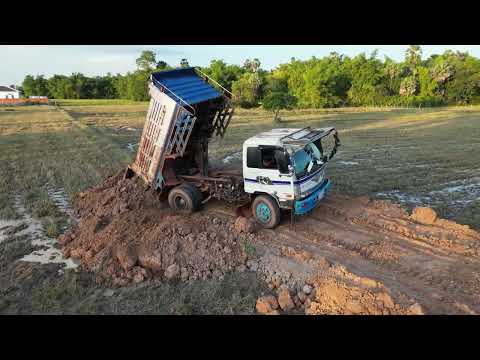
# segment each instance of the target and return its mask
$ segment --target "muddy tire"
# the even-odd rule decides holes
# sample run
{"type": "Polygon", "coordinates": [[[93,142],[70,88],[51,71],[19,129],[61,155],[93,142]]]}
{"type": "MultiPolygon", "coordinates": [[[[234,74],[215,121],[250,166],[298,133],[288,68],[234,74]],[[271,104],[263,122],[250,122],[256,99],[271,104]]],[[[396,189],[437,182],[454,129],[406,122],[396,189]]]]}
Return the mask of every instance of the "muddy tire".
{"type": "Polygon", "coordinates": [[[270,197],[262,195],[255,198],[252,204],[252,211],[253,215],[256,220],[262,227],[271,229],[275,227],[279,224],[281,217],[281,213],[278,205],[276,201],[270,197]]]}
{"type": "Polygon", "coordinates": [[[187,189],[192,195],[194,198],[194,210],[198,210],[201,205],[203,198],[202,194],[197,187],[192,184],[186,183],[185,183],[181,185],[180,186],[187,189]]]}
{"type": "Polygon", "coordinates": [[[189,187],[182,185],[176,187],[171,190],[168,196],[168,201],[170,208],[176,212],[186,214],[190,214],[198,209],[199,205],[198,197],[194,190],[189,187]]]}

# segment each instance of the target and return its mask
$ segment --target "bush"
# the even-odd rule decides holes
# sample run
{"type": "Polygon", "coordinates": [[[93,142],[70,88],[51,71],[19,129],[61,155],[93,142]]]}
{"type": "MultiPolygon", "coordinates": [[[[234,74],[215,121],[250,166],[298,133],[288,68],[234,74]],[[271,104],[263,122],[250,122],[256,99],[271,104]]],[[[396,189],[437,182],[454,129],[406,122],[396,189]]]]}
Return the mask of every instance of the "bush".
{"type": "Polygon", "coordinates": [[[389,97],[385,97],[381,99],[379,105],[383,106],[400,107],[431,107],[445,105],[444,101],[441,97],[435,96],[391,96],[389,97]]]}
{"type": "Polygon", "coordinates": [[[48,237],[55,238],[60,234],[60,230],[58,225],[55,219],[49,217],[49,218],[46,219],[45,230],[45,232],[48,237]]]}

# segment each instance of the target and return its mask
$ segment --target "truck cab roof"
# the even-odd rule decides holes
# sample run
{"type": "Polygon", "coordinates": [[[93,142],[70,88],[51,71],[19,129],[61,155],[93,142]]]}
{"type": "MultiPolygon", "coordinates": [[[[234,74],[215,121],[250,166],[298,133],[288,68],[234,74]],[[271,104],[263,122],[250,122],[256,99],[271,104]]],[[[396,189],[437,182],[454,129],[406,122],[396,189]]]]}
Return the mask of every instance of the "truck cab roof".
{"type": "Polygon", "coordinates": [[[302,129],[296,128],[279,128],[260,133],[247,139],[244,144],[247,146],[277,146],[282,147],[286,146],[293,149],[298,148],[302,148],[309,143],[329,134],[336,129],[332,127],[324,128],[313,128],[307,127],[302,129]]]}

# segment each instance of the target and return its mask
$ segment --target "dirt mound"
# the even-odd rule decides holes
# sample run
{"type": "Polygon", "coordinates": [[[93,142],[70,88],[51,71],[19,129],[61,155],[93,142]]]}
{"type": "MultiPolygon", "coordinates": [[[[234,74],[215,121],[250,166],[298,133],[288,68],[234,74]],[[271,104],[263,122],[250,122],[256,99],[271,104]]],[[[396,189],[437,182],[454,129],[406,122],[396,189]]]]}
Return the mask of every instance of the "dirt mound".
{"type": "MultiPolygon", "coordinates": [[[[259,276],[267,282],[276,295],[271,294],[263,296],[257,299],[256,310],[259,314],[272,315],[290,313],[304,313],[308,315],[317,315],[340,314],[351,315],[424,314],[422,307],[406,295],[399,292],[392,296],[391,291],[380,282],[370,278],[356,275],[349,271],[342,265],[333,265],[326,258],[303,251],[297,251],[290,247],[280,247],[278,254],[268,251],[257,260],[259,276]]],[[[252,265],[251,259],[248,265],[252,265]]]]}
{"type": "Polygon", "coordinates": [[[408,310],[395,303],[387,291],[379,289],[351,285],[347,285],[346,283],[333,278],[328,278],[319,280],[314,283],[315,289],[311,301],[306,305],[305,313],[310,315],[327,314],[344,314],[348,315],[361,314],[375,315],[400,314],[409,314],[408,310]]]}
{"type": "Polygon", "coordinates": [[[350,198],[331,194],[320,206],[307,216],[298,218],[293,226],[286,219],[274,230],[256,228],[247,218],[237,217],[233,208],[222,202],[209,202],[202,211],[189,216],[176,215],[144,186],[144,182],[136,178],[124,180],[121,172],[79,196],[74,209],[80,222],[59,239],[65,255],[79,259],[85,268],[96,273],[98,281],[111,281],[120,286],[150,278],[192,280],[221,277],[230,270],[256,272],[258,278],[264,280],[268,286],[270,294],[264,294],[251,308],[266,314],[296,313],[317,314],[405,314],[478,313],[480,249],[480,234],[467,226],[436,217],[433,209],[417,208],[411,215],[400,206],[387,201],[374,201],[367,198],[350,198]]]}
{"type": "Polygon", "coordinates": [[[75,205],[75,214],[80,218],[79,223],[59,239],[64,254],[79,260],[86,269],[97,273],[97,281],[112,280],[115,285],[125,285],[131,282],[140,282],[151,277],[188,280],[203,279],[210,277],[222,277],[225,272],[231,270],[247,261],[243,245],[249,235],[234,231],[234,221],[228,218],[214,217],[198,213],[188,217],[176,215],[163,205],[151,191],[147,191],[142,181],[138,179],[123,179],[123,171],[115,176],[107,178],[103,183],[80,195],[75,205]]]}
{"type": "Polygon", "coordinates": [[[436,213],[433,209],[426,207],[416,207],[413,211],[411,216],[413,220],[414,220],[421,223],[428,224],[434,224],[437,218],[437,214],[436,213]]]}

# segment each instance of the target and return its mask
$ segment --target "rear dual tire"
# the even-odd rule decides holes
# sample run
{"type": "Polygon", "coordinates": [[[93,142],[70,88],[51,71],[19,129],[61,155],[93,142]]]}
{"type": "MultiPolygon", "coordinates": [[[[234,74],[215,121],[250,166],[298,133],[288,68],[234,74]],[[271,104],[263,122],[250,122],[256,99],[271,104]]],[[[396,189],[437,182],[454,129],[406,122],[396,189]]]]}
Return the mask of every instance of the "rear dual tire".
{"type": "Polygon", "coordinates": [[[200,191],[194,186],[190,184],[182,184],[172,189],[169,193],[168,198],[168,202],[171,209],[177,212],[184,214],[190,214],[198,210],[201,204],[202,199],[202,195],[200,191]]]}

